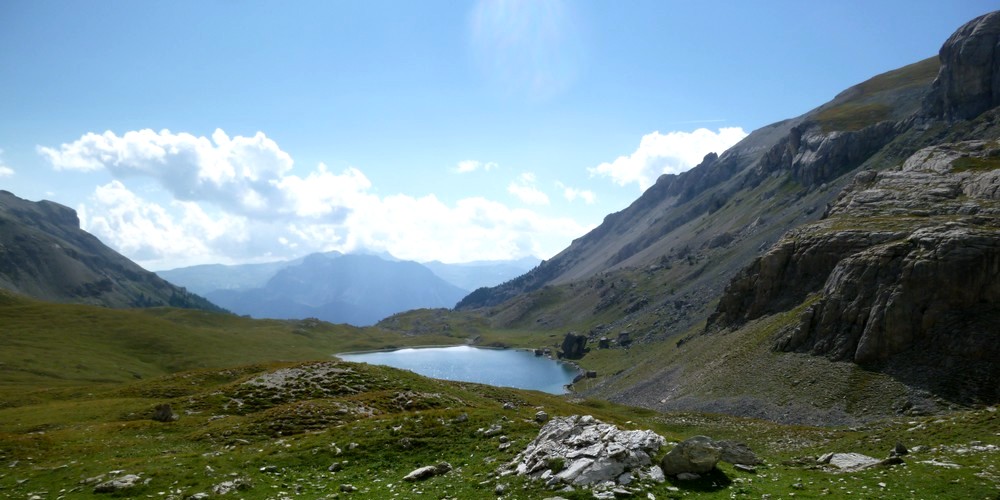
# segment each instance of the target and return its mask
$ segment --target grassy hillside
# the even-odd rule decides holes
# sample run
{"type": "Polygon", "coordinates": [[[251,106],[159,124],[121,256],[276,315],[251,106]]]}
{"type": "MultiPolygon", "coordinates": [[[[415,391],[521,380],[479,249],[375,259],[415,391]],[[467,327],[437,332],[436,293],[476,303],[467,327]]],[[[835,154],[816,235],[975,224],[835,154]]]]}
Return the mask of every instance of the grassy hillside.
{"type": "MultiPolygon", "coordinates": [[[[535,437],[541,425],[532,418],[541,409],[552,415],[588,414],[625,428],[652,429],[674,442],[696,434],[744,441],[766,461],[751,474],[724,464],[701,480],[643,484],[641,490],[658,498],[758,498],[767,494],[783,497],[851,496],[887,498],[994,498],[998,491],[998,421],[994,408],[942,417],[917,417],[843,429],[784,426],[757,420],[689,413],[659,414],[598,401],[569,399],[533,392],[433,380],[395,369],[339,362],[301,364],[266,364],[187,372],[96,389],[91,392],[0,410],[0,488],[8,498],[160,497],[180,499],[211,492],[227,482],[236,488],[232,498],[488,498],[502,485],[505,498],[541,498],[557,494],[519,476],[501,476],[496,473],[535,437]],[[897,441],[915,449],[904,464],[836,474],[817,466],[816,457],[827,452],[856,452],[882,458],[897,441]],[[402,477],[415,468],[447,461],[455,470],[422,482],[403,482],[402,477]],[[140,485],[118,494],[94,493],[96,484],[128,474],[139,475],[140,485]],[[167,402],[180,417],[171,423],[151,420],[155,406],[167,402]],[[489,436],[481,430],[499,425],[502,433],[489,436]]],[[[588,489],[557,492],[569,499],[592,498],[588,489]]]]}
{"type": "Polygon", "coordinates": [[[463,340],[445,334],[404,335],[379,329],[362,329],[310,320],[283,321],[253,320],[233,315],[169,308],[114,310],[90,306],[46,303],[0,292],[0,390],[26,392],[43,388],[112,384],[159,376],[184,370],[225,367],[265,361],[327,359],[334,353],[392,346],[459,343],[463,340]]]}

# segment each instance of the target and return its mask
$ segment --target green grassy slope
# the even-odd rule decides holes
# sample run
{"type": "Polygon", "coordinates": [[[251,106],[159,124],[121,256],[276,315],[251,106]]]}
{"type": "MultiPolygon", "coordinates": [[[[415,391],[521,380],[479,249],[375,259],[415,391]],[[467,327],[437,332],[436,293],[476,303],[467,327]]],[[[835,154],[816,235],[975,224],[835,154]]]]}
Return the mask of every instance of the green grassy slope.
{"type": "Polygon", "coordinates": [[[266,361],[328,359],[335,352],[372,349],[395,345],[452,344],[462,340],[450,336],[430,333],[417,337],[376,329],[364,329],[309,320],[295,321],[256,320],[225,314],[170,308],[115,310],[91,306],[46,303],[0,292],[0,390],[31,392],[34,388],[73,387],[83,384],[112,384],[199,368],[215,368],[266,361]]]}
{"type": "MultiPolygon", "coordinates": [[[[0,410],[0,489],[8,498],[107,498],[185,498],[235,479],[246,485],[230,496],[247,499],[318,498],[489,498],[502,483],[506,498],[540,499],[557,494],[518,476],[499,476],[496,471],[535,437],[540,426],[532,417],[541,409],[552,415],[590,414],[625,428],[650,428],[673,441],[700,434],[746,442],[767,462],[751,474],[724,464],[701,480],[643,484],[642,491],[658,498],[733,498],[846,496],[889,498],[993,498],[997,492],[1000,428],[994,409],[960,413],[945,418],[923,417],[881,422],[849,429],[784,426],[763,421],[692,413],[661,414],[597,401],[571,400],[541,393],[427,379],[395,369],[342,362],[268,364],[188,372],[106,387],[89,393],[0,410]],[[882,459],[897,440],[918,450],[905,458],[907,464],[850,473],[832,473],[817,466],[814,458],[825,452],[859,452],[882,459]],[[96,483],[125,474],[138,474],[143,483],[116,495],[94,493],[96,483]],[[448,461],[455,470],[423,482],[407,483],[401,478],[416,467],[448,461]],[[281,386],[273,389],[251,382],[269,374],[286,375],[299,371],[324,374],[314,384],[292,377],[269,376],[281,386]],[[180,419],[167,423],[150,420],[154,407],[169,403],[180,419]],[[502,433],[487,437],[481,429],[499,424],[502,433]],[[340,485],[352,485],[357,491],[342,493],[340,485]]],[[[587,489],[557,493],[571,499],[592,498],[587,489]]]]}

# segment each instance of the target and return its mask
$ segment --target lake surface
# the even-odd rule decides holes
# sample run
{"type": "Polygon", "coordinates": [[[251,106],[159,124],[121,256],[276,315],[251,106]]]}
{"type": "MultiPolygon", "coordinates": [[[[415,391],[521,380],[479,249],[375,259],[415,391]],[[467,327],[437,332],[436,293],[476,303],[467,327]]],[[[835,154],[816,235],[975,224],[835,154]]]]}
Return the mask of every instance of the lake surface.
{"type": "Polygon", "coordinates": [[[338,358],[348,361],[390,366],[410,370],[425,376],[441,379],[481,383],[485,384],[543,391],[554,394],[566,394],[565,385],[571,383],[578,372],[576,367],[541,356],[535,356],[531,351],[508,349],[489,349],[466,346],[414,348],[364,353],[336,354],[338,358]]]}

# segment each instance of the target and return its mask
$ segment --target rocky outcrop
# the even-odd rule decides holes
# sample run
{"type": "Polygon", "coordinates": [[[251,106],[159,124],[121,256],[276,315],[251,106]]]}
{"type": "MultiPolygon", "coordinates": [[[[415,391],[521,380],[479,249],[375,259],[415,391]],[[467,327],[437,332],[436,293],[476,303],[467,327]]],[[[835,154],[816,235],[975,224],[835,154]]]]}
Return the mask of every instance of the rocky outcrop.
{"type": "Polygon", "coordinates": [[[997,317],[994,308],[1000,304],[1000,236],[996,230],[985,230],[955,224],[918,229],[905,240],[875,246],[845,258],[830,275],[818,302],[803,313],[798,328],[777,342],[778,349],[810,352],[862,364],[869,364],[885,360],[920,343],[931,343],[938,355],[988,362],[1000,357],[1000,339],[995,332],[954,328],[978,317],[997,317]]]}
{"type": "Polygon", "coordinates": [[[583,357],[586,351],[587,337],[584,335],[573,332],[567,332],[561,345],[560,357],[567,359],[579,359],[583,357]]]}
{"type": "Polygon", "coordinates": [[[732,280],[709,322],[708,331],[737,326],[755,318],[791,309],[816,293],[816,300],[803,311],[795,327],[785,331],[774,341],[777,350],[804,352],[871,366],[885,366],[900,354],[946,379],[956,377],[958,365],[971,369],[981,389],[971,399],[989,399],[999,397],[1000,371],[991,360],[1000,359],[1000,337],[990,325],[1000,317],[1000,142],[972,141],[928,147],[910,156],[899,168],[881,172],[863,171],[829,208],[826,219],[792,232],[732,280]]]}
{"type": "Polygon", "coordinates": [[[652,463],[652,457],[665,442],[664,438],[649,430],[622,430],[613,425],[602,422],[589,415],[583,416],[576,415],[568,417],[554,417],[540,429],[538,436],[504,469],[535,479],[545,481],[551,485],[565,484],[574,485],[593,485],[610,481],[619,484],[629,484],[635,479],[662,479],[662,471],[652,463]]]}
{"type": "Polygon", "coordinates": [[[961,27],[944,43],[939,52],[941,66],[937,80],[933,84],[931,93],[925,102],[924,114],[932,118],[951,121],[972,119],[987,110],[1000,105],[1000,12],[993,12],[974,19],[961,27]]]}
{"type": "Polygon", "coordinates": [[[794,180],[805,186],[816,186],[836,178],[858,167],[873,154],[890,142],[899,132],[902,126],[892,121],[883,121],[855,131],[824,131],[821,125],[811,122],[792,128],[789,134],[770,149],[761,159],[757,169],[758,175],[766,175],[779,171],[789,171],[794,180]]]}
{"type": "Polygon", "coordinates": [[[871,246],[901,238],[906,233],[892,230],[879,231],[853,230],[836,231],[828,230],[830,223],[823,222],[787,234],[770,250],[741,271],[726,288],[714,313],[709,317],[707,329],[711,331],[723,327],[734,328],[759,317],[787,310],[799,304],[805,296],[821,289],[830,273],[844,257],[871,246]]]}

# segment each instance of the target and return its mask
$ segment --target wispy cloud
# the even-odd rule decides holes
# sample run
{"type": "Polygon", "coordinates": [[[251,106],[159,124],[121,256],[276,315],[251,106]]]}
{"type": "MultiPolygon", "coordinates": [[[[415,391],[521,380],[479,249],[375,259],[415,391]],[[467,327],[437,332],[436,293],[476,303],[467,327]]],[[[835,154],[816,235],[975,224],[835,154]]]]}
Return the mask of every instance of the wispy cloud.
{"type": "Polygon", "coordinates": [[[5,165],[2,157],[4,151],[0,148],[0,178],[9,177],[15,175],[15,171],[11,168],[5,165]]]}
{"type": "Polygon", "coordinates": [[[621,186],[636,183],[641,190],[645,190],[653,184],[660,175],[667,173],[677,174],[694,167],[710,152],[721,153],[748,135],[741,127],[720,128],[716,133],[703,127],[691,132],[674,131],[663,134],[655,132],[643,136],[637,149],[629,155],[619,157],[611,162],[605,162],[588,170],[592,176],[608,177],[615,183],[621,186]]]}
{"type": "Polygon", "coordinates": [[[566,185],[561,182],[556,182],[557,187],[562,190],[564,198],[568,201],[572,202],[578,200],[578,199],[583,201],[589,205],[596,202],[596,195],[593,191],[574,188],[566,185]]]}
{"type": "Polygon", "coordinates": [[[516,197],[522,202],[529,205],[548,205],[550,201],[547,195],[541,191],[536,186],[536,178],[534,173],[524,172],[508,185],[508,192],[516,197]]]}
{"type": "MultiPolygon", "coordinates": [[[[183,133],[143,131],[84,135],[78,140],[55,147],[36,148],[56,169],[110,172],[115,179],[97,189],[79,209],[82,227],[145,266],[157,269],[212,262],[228,263],[333,250],[348,252],[360,249],[386,251],[404,259],[456,262],[552,255],[589,229],[570,218],[544,216],[534,211],[473,196],[447,204],[432,194],[379,196],[368,177],[358,168],[348,168],[338,173],[321,164],[303,174],[294,174],[292,157],[261,132],[251,137],[230,137],[218,129],[210,139],[183,133]],[[162,190],[136,192],[127,185],[138,177],[155,180],[162,190]],[[168,202],[158,200],[165,193],[168,202]]],[[[519,176],[517,186],[533,187],[535,178],[530,174],[519,176]]]]}
{"type": "Polygon", "coordinates": [[[458,173],[470,173],[478,170],[489,171],[497,167],[497,163],[493,162],[482,162],[475,160],[464,160],[457,163],[455,170],[458,173]]]}

